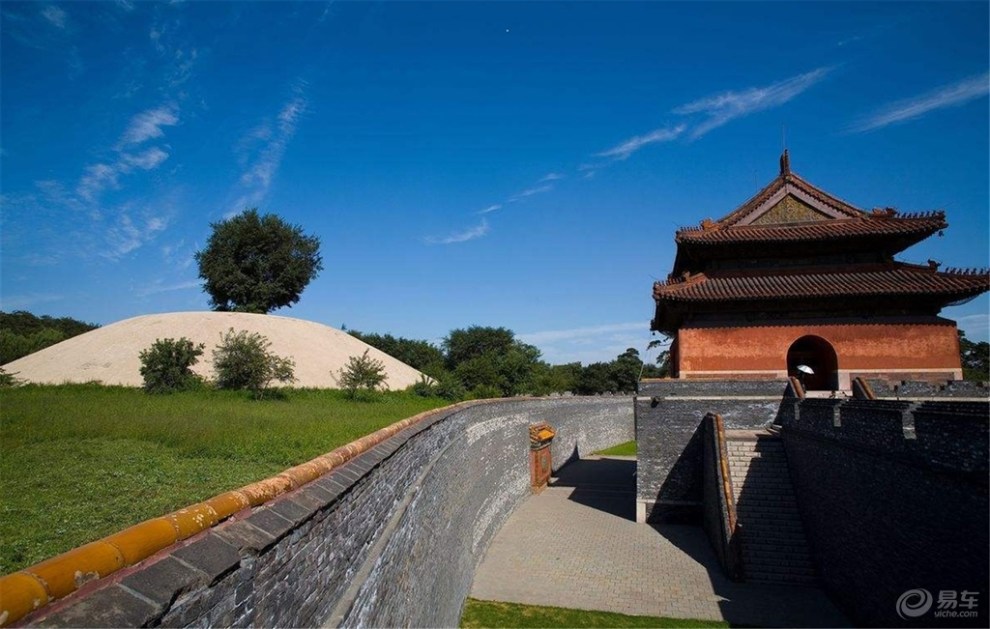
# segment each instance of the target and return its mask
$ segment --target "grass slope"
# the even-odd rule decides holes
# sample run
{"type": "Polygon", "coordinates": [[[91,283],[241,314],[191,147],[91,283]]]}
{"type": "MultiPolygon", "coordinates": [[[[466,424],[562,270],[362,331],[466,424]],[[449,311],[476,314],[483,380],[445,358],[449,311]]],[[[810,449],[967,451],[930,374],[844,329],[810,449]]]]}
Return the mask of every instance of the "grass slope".
{"type": "Polygon", "coordinates": [[[0,574],[6,574],[128,526],[261,479],[308,460],[405,417],[446,404],[444,400],[423,398],[403,393],[385,393],[374,402],[348,401],[340,391],[293,390],[286,400],[256,402],[239,392],[199,391],[155,397],[131,388],[85,385],[29,386],[0,390],[0,574]]]}
{"type": "Polygon", "coordinates": [[[492,601],[485,601],[469,598],[466,602],[460,626],[467,629],[488,628],[542,628],[569,627],[578,628],[601,627],[669,628],[704,627],[729,627],[728,623],[717,621],[626,615],[617,613],[525,605],[492,601]]]}
{"type": "Polygon", "coordinates": [[[595,453],[599,455],[626,456],[637,456],[637,441],[629,441],[595,453]]]}

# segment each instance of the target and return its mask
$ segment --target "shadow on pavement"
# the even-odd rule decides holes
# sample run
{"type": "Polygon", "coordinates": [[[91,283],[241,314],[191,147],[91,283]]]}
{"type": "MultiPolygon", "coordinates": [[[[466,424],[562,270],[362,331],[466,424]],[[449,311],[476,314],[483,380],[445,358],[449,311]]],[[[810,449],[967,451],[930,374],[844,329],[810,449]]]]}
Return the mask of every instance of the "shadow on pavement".
{"type": "Polygon", "coordinates": [[[582,459],[572,460],[556,472],[549,485],[551,487],[574,488],[568,499],[586,506],[628,520],[635,520],[636,459],[595,457],[582,459]]]}
{"type": "MultiPolygon", "coordinates": [[[[648,527],[705,569],[722,616],[731,626],[806,627],[850,626],[848,621],[827,599],[820,589],[807,587],[736,583],[726,577],[702,527],[689,524],[651,524],[642,526],[648,527]]],[[[568,500],[631,522],[635,520],[636,462],[634,458],[594,457],[571,460],[555,473],[550,483],[551,488],[572,488],[568,500]]]]}
{"type": "Polygon", "coordinates": [[[651,528],[703,567],[707,573],[713,590],[719,598],[718,606],[724,619],[733,627],[851,627],[851,623],[828,599],[823,590],[818,588],[792,585],[773,585],[731,581],[724,573],[702,527],[683,524],[649,524],[651,528]]]}

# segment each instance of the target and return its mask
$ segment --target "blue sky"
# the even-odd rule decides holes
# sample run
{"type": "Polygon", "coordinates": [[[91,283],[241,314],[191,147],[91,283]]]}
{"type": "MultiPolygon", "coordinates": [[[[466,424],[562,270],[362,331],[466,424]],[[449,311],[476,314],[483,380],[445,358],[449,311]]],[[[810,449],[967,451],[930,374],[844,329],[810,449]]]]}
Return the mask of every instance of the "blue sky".
{"type": "MultiPolygon", "coordinates": [[[[106,323],[145,313],[208,309],[192,256],[207,240],[211,223],[251,206],[280,215],[321,238],[325,269],[294,307],[276,313],[366,331],[437,340],[453,328],[475,324],[508,326],[553,362],[609,360],[630,345],[645,353],[653,307],[651,285],[672,267],[675,228],[726,215],[774,177],[784,136],[794,172],[860,208],[892,206],[904,211],[946,210],[951,228],[902,254],[907,261],[939,260],[952,267],[988,265],[988,3],[701,3],[121,2],[1,3],[0,160],[2,187],[0,307],[106,323]]],[[[943,313],[958,320],[971,338],[987,339],[988,300],[985,296],[943,313]]]]}

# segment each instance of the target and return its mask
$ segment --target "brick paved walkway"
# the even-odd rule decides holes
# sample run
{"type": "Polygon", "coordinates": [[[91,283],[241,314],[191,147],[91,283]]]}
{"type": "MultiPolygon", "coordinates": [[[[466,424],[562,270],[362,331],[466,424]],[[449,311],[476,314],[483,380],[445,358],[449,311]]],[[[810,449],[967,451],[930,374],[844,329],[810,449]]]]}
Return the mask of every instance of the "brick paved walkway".
{"type": "Polygon", "coordinates": [[[724,577],[702,528],[679,525],[650,526],[634,523],[635,460],[591,457],[565,466],[551,488],[525,501],[496,536],[476,574],[471,594],[473,598],[643,615],[718,620],[753,626],[850,626],[848,622],[817,588],[733,583],[724,577]]]}

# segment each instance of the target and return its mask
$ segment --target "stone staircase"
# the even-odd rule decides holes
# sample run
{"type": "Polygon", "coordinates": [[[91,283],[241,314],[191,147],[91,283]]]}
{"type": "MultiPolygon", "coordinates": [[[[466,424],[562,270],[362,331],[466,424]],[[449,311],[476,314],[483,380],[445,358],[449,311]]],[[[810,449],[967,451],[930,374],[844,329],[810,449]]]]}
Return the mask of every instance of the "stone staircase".
{"type": "Polygon", "coordinates": [[[735,495],[737,518],[742,531],[741,543],[743,564],[746,581],[773,584],[802,585],[817,585],[814,566],[808,548],[788,470],[785,450],[780,437],[767,431],[738,431],[730,430],[725,433],[730,474],[735,495]]]}

